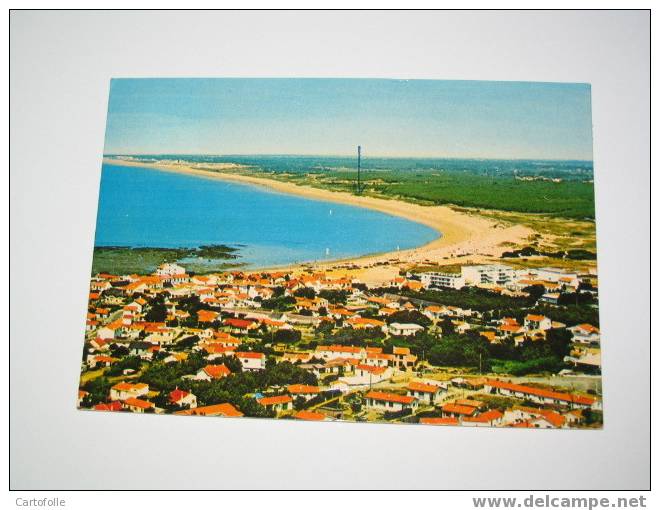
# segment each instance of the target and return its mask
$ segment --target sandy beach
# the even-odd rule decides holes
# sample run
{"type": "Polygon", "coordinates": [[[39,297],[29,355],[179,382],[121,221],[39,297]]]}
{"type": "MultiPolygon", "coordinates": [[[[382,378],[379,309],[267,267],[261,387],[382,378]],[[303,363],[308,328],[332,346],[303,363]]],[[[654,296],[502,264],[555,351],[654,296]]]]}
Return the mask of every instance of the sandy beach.
{"type": "Polygon", "coordinates": [[[421,264],[446,265],[460,263],[479,263],[499,256],[506,248],[502,243],[521,244],[535,231],[522,225],[505,225],[483,217],[475,212],[460,212],[448,206],[424,206],[401,201],[354,195],[346,192],[326,190],[231,172],[241,168],[237,165],[218,166],[217,171],[195,168],[188,163],[170,162],[149,163],[105,158],[104,163],[126,166],[135,166],[241,183],[265,187],[275,191],[297,195],[312,199],[364,207],[426,225],[437,231],[439,238],[417,248],[361,257],[356,259],[317,263],[313,267],[326,270],[345,269],[345,273],[358,273],[364,281],[375,283],[390,279],[398,273],[399,269],[421,264]]]}

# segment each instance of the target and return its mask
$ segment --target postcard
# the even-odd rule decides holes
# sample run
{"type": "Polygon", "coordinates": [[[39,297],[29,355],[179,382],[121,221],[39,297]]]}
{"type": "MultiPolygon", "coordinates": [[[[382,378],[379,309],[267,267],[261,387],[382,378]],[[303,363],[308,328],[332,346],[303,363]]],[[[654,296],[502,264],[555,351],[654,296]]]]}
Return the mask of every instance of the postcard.
{"type": "Polygon", "coordinates": [[[487,427],[599,429],[603,422],[590,85],[566,83],[359,79],[217,79],[113,79],[111,83],[78,398],[79,409],[131,413],[487,427]]]}

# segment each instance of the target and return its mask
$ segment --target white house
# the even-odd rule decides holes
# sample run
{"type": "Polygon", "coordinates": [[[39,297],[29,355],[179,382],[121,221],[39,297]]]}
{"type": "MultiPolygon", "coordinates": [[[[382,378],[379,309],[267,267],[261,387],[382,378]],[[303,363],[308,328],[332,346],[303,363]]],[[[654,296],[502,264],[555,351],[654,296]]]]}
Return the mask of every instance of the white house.
{"type": "Polygon", "coordinates": [[[148,394],[149,390],[149,386],[144,383],[138,383],[134,384],[125,382],[120,382],[111,387],[110,394],[110,400],[125,400],[131,398],[136,398],[148,394]]]}
{"type": "Polygon", "coordinates": [[[592,397],[579,395],[532,387],[490,379],[484,382],[484,390],[488,393],[493,393],[528,400],[541,404],[549,404],[564,405],[573,408],[586,408],[599,409],[601,405],[600,401],[592,397]]]}
{"type": "Polygon", "coordinates": [[[355,375],[352,377],[344,377],[339,380],[344,381],[351,385],[362,385],[375,384],[390,379],[392,376],[392,369],[388,367],[384,367],[372,366],[364,364],[358,364],[355,368],[355,375]]]}
{"type": "Polygon", "coordinates": [[[490,410],[479,414],[475,416],[467,416],[462,418],[462,426],[485,427],[491,427],[500,425],[502,423],[503,415],[500,411],[496,410],[490,410]]]}
{"type": "Polygon", "coordinates": [[[236,352],[235,355],[241,363],[244,370],[252,371],[265,370],[266,366],[266,357],[264,353],[254,352],[236,352]]]}
{"type": "Polygon", "coordinates": [[[551,410],[527,407],[523,406],[515,406],[505,411],[502,422],[509,425],[515,425],[521,423],[529,423],[536,428],[561,428],[567,425],[566,417],[561,414],[551,410]],[[537,421],[540,417],[543,421],[537,421]]]}
{"type": "Polygon", "coordinates": [[[410,409],[414,411],[418,407],[418,402],[415,397],[386,392],[374,391],[370,391],[365,396],[367,408],[383,411],[397,412],[410,409]]]}
{"type": "Polygon", "coordinates": [[[414,335],[419,332],[424,330],[424,327],[420,325],[412,323],[400,323],[394,322],[389,325],[388,330],[391,335],[398,336],[410,336],[414,335]]]}
{"type": "Polygon", "coordinates": [[[428,404],[433,404],[439,397],[442,391],[440,386],[428,384],[425,383],[412,381],[407,385],[407,395],[416,398],[421,402],[428,404]]]}
{"type": "Polygon", "coordinates": [[[177,388],[169,393],[169,401],[174,404],[180,407],[197,408],[197,403],[196,396],[190,392],[188,392],[177,388]]]}
{"type": "Polygon", "coordinates": [[[547,317],[542,315],[528,314],[524,320],[524,325],[527,330],[547,330],[552,328],[552,323],[551,319],[547,317]]]}
{"type": "Polygon", "coordinates": [[[201,380],[208,381],[220,379],[226,377],[232,373],[223,363],[219,365],[208,365],[200,369],[197,373],[193,378],[195,380],[201,380]]]}
{"type": "Polygon", "coordinates": [[[600,344],[600,333],[599,329],[589,324],[580,324],[567,329],[573,334],[572,341],[576,343],[583,344],[600,344]]]}
{"type": "Polygon", "coordinates": [[[366,353],[365,348],[354,346],[330,345],[331,346],[318,346],[315,350],[315,357],[323,359],[327,361],[339,358],[347,358],[360,360],[364,358],[366,353]]]}

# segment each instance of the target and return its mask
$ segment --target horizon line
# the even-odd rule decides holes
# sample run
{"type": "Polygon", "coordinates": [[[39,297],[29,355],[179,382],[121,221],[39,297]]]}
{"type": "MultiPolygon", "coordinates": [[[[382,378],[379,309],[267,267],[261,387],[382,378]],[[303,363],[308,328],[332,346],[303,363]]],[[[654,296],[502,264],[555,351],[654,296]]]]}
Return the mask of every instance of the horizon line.
{"type": "MultiPolygon", "coordinates": [[[[103,157],[130,156],[128,157],[151,156],[199,156],[222,157],[327,157],[357,158],[355,153],[348,154],[316,153],[205,153],[103,153],[103,157]]],[[[366,156],[378,159],[433,159],[456,160],[475,160],[498,161],[549,161],[578,162],[593,163],[593,159],[569,158],[519,157],[471,156],[444,156],[434,155],[402,156],[380,155],[375,154],[366,156]]],[[[362,153],[363,160],[365,158],[364,152],[362,153]]]]}

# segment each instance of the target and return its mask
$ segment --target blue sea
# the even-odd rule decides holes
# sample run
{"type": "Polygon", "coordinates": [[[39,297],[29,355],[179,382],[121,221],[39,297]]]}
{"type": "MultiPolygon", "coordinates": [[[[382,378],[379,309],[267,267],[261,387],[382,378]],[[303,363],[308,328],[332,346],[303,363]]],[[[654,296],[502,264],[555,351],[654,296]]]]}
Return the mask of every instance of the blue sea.
{"type": "Polygon", "coordinates": [[[306,262],[338,259],[415,247],[431,241],[440,234],[424,225],[368,209],[309,199],[273,191],[261,187],[144,168],[103,164],[95,242],[97,246],[164,247],[196,247],[202,245],[225,245],[238,248],[238,260],[249,268],[270,267],[306,262]]]}

